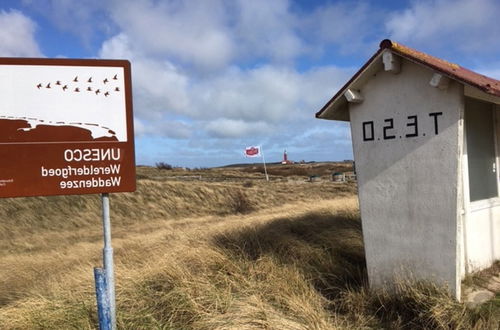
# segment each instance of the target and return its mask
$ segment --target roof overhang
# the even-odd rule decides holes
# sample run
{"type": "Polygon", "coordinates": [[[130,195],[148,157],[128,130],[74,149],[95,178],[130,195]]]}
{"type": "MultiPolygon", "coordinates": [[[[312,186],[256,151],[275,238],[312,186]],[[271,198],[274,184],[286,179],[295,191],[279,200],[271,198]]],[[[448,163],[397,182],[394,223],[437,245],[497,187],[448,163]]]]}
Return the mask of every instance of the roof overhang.
{"type": "Polygon", "coordinates": [[[418,51],[387,39],[380,42],[380,48],[328,102],[316,113],[316,117],[322,119],[349,121],[349,103],[345,95],[349,90],[358,92],[360,88],[379,71],[384,68],[383,54],[389,52],[396,55],[413,62],[427,67],[448,78],[459,82],[465,85],[465,93],[469,96],[481,96],[482,99],[487,99],[491,102],[500,104],[500,81],[490,78],[449,62],[418,51]]]}

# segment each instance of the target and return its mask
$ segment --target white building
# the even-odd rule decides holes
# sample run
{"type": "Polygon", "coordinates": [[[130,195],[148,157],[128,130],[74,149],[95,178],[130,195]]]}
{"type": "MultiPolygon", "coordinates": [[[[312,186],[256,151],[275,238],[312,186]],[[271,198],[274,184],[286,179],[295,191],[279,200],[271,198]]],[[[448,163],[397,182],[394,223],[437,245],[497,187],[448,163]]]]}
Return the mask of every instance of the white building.
{"type": "Polygon", "coordinates": [[[393,281],[395,277],[408,277],[431,280],[448,286],[459,300],[461,279],[468,273],[489,267],[496,260],[500,260],[500,199],[499,195],[500,119],[500,82],[468,70],[458,65],[425,54],[389,40],[380,43],[380,48],[331,100],[316,114],[317,118],[335,120],[350,121],[358,184],[363,233],[370,286],[379,287],[393,281]]]}

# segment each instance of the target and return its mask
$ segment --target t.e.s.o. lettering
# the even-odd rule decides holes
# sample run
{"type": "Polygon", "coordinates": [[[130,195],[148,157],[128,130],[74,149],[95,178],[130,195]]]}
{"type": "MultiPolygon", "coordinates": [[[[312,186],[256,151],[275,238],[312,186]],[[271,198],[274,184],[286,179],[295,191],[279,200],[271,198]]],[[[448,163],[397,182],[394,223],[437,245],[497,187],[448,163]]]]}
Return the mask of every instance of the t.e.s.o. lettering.
{"type": "Polygon", "coordinates": [[[386,140],[392,140],[398,138],[411,138],[421,136],[425,136],[429,134],[439,135],[439,117],[443,115],[442,111],[429,113],[422,120],[422,116],[415,115],[407,116],[406,120],[395,123],[394,118],[387,118],[380,121],[366,121],[362,122],[362,127],[363,141],[386,140]],[[427,127],[431,127],[430,132],[425,132],[420,129],[419,124],[421,124],[423,120],[426,120],[425,125],[427,127]],[[396,135],[396,124],[402,134],[396,135]]]}

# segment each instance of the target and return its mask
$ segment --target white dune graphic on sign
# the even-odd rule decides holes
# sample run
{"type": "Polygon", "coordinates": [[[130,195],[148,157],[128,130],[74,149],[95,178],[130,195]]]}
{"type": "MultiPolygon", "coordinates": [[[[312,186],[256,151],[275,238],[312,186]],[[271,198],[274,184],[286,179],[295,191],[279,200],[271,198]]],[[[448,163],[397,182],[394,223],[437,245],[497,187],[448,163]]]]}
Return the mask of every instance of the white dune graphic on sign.
{"type": "Polygon", "coordinates": [[[7,139],[0,141],[0,143],[33,142],[63,142],[69,137],[72,143],[82,137],[82,142],[96,141],[119,142],[127,142],[125,89],[124,82],[124,71],[123,67],[40,66],[0,65],[0,89],[2,93],[0,100],[0,124],[4,131],[10,130],[7,139]]]}

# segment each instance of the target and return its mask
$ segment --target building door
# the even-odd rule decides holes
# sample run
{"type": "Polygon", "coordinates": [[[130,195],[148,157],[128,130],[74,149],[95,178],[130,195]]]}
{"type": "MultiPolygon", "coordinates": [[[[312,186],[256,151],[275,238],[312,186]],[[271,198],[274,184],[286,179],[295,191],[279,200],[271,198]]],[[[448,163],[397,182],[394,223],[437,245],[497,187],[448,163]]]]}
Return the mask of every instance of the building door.
{"type": "Polygon", "coordinates": [[[469,176],[469,183],[470,201],[474,201],[492,198],[498,196],[497,180],[495,136],[495,132],[494,109],[493,104],[470,98],[465,98],[465,118],[467,149],[469,176]]]}

